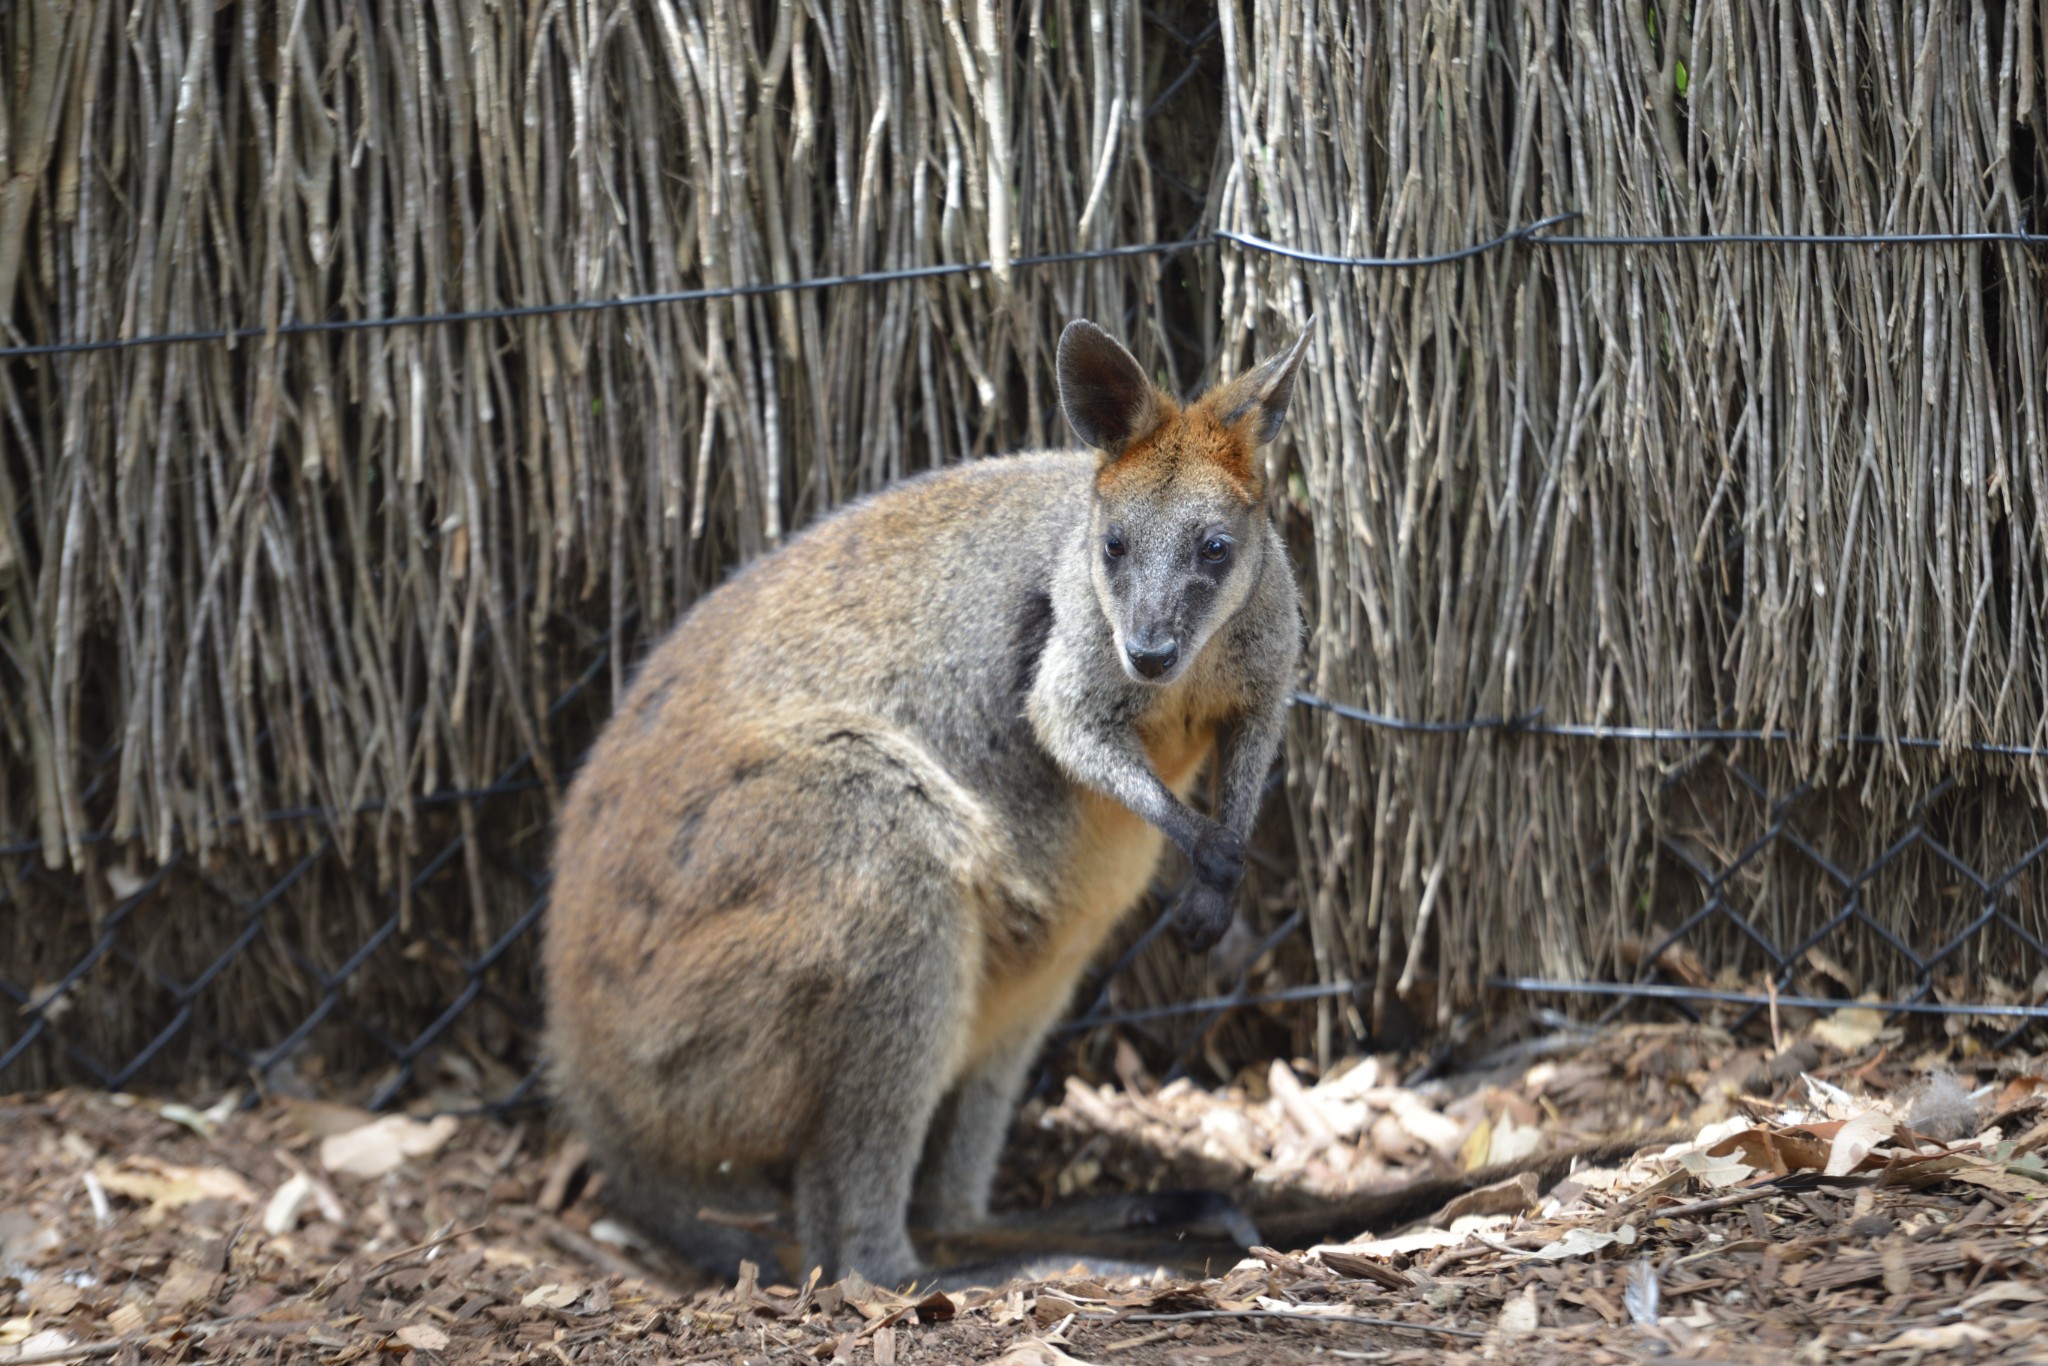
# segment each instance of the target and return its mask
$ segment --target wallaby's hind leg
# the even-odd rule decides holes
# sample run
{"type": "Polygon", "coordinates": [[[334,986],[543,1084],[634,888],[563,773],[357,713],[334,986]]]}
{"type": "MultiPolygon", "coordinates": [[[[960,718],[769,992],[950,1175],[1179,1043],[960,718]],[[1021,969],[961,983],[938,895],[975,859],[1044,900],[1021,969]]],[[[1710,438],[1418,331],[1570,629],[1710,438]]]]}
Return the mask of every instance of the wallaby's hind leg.
{"type": "Polygon", "coordinates": [[[869,1114],[881,1124],[870,1128],[857,1121],[831,1124],[798,1159],[794,1178],[798,1228],[807,1269],[822,1266],[827,1282],[856,1270],[878,1285],[894,1288],[921,1276],[924,1267],[907,1233],[906,1216],[918,1136],[908,1131],[906,1111],[877,1104],[869,1114]]]}
{"type": "Polygon", "coordinates": [[[1038,1053],[1043,1033],[1035,1033],[963,1077],[954,1091],[945,1098],[930,1129],[918,1175],[911,1219],[916,1227],[943,1232],[966,1231],[985,1223],[1000,1155],[1028,1069],[1038,1053]]]}
{"type": "MultiPolygon", "coordinates": [[[[936,915],[891,941],[887,955],[870,954],[860,980],[848,983],[842,1005],[828,1025],[832,1038],[818,1041],[830,1058],[819,1079],[823,1088],[811,1131],[796,1159],[794,1188],[798,1226],[806,1267],[821,1266],[830,1280],[854,1270],[880,1285],[898,1285],[922,1275],[924,1268],[909,1238],[907,1222],[917,1161],[943,1088],[952,1020],[959,1007],[958,954],[945,917],[936,915]]],[[[956,897],[954,890],[921,876],[901,886],[902,903],[956,897]]]]}
{"type": "Polygon", "coordinates": [[[797,1220],[806,1266],[822,1266],[830,1279],[855,1270],[877,1284],[897,1284],[923,1273],[906,1225],[918,1157],[947,1081],[956,1070],[970,983],[979,968],[966,889],[991,859],[981,808],[919,749],[890,732],[845,722],[821,723],[807,755],[808,785],[790,797],[808,819],[811,869],[801,893],[803,926],[817,970],[789,983],[806,1022],[804,1071],[811,1096],[809,1119],[794,1154],[797,1220]]]}

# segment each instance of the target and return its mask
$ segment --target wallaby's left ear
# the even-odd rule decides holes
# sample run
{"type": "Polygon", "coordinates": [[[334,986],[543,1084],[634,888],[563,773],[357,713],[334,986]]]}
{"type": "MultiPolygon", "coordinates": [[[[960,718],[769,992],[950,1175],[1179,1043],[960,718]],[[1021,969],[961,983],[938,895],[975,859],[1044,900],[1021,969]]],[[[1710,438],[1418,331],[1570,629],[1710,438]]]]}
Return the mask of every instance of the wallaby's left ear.
{"type": "Polygon", "coordinates": [[[1158,394],[1131,353],[1099,327],[1087,320],[1074,320],[1064,329],[1057,348],[1057,375],[1062,408],[1077,437],[1113,460],[1131,443],[1151,433],[1159,424],[1163,413],[1158,394]]]}
{"type": "Polygon", "coordinates": [[[1314,318],[1310,316],[1296,341],[1285,351],[1270,358],[1201,400],[1224,427],[1234,427],[1249,420],[1248,438],[1254,446],[1270,443],[1278,434],[1287,411],[1297,370],[1309,341],[1314,318]]]}

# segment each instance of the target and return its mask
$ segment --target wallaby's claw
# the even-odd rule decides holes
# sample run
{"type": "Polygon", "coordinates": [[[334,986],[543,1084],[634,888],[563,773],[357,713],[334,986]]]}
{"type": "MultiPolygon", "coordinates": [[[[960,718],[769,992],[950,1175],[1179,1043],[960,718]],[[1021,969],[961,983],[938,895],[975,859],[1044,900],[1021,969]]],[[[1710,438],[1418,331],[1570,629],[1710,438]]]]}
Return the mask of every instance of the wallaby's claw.
{"type": "Polygon", "coordinates": [[[1198,879],[1189,882],[1174,903],[1172,921],[1176,934],[1188,951],[1195,953],[1205,952],[1222,939],[1232,920],[1234,891],[1215,888],[1198,879]]]}
{"type": "Polygon", "coordinates": [[[1227,827],[1219,825],[1212,828],[1199,838],[1192,852],[1192,861],[1198,882],[1221,892],[1234,892],[1242,881],[1246,866],[1245,846],[1239,836],[1227,827]]]}

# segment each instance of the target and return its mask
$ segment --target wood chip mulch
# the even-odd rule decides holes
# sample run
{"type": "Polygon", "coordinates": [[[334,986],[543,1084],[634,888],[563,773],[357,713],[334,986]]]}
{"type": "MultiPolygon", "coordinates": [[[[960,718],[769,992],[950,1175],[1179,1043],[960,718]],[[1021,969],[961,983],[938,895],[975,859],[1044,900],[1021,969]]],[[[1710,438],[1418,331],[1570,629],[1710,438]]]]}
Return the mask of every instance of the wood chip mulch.
{"type": "MultiPolygon", "coordinates": [[[[1686,1136],[1540,1190],[1534,1174],[1481,1184],[1412,1229],[1371,1228],[1306,1249],[1263,1248],[1208,1279],[1064,1279],[947,1294],[899,1295],[853,1279],[838,1285],[704,1284],[614,1223],[543,1122],[383,1116],[310,1101],[271,1101],[248,1109],[76,1092],[0,1099],[0,1366],[369,1363],[397,1366],[993,1362],[1003,1364],[1366,1361],[2048,1361],[2048,1084],[2022,1059],[1965,1074],[1890,1064],[1880,1043],[1860,1040],[1867,1063],[1814,1051],[1766,1097],[1706,1084],[1728,1068],[1728,1050],[1707,1048],[1657,1083],[1686,1136]]],[[[1642,1122],[1642,1041],[1608,1037],[1569,1061],[1546,1059],[1484,1088],[1400,1090],[1377,1076],[1286,1077],[1217,1092],[1087,1089],[1020,1121],[1020,1160],[1048,1162],[1047,1172],[1010,1175],[1011,1193],[1103,1176],[1103,1134],[1124,1125],[1119,1152],[1153,1142],[1163,1171],[1179,1156],[1241,1168],[1240,1199],[1298,1213],[1278,1195],[1290,1175],[1324,1201],[1368,1186],[1362,1172],[1412,1178],[1486,1166],[1504,1127],[1585,1135],[1555,1103],[1567,1076],[1588,1113],[1627,1091],[1642,1122]],[[1379,1120],[1407,1113],[1413,1144],[1379,1120]]]]}

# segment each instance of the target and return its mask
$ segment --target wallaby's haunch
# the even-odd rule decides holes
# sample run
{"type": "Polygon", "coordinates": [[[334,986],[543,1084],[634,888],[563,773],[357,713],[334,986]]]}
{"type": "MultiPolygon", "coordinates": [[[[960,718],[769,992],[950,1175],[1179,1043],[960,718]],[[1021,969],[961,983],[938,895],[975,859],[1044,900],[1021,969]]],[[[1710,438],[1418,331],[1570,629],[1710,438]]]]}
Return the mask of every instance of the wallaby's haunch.
{"type": "Polygon", "coordinates": [[[968,1229],[983,1221],[1005,1128],[1032,1058],[1106,934],[1145,889],[1166,837],[1189,855],[1194,875],[1175,908],[1176,929],[1199,952],[1223,935],[1244,870],[1244,845],[1278,746],[1302,634],[1293,574],[1264,509],[1254,450],[1279,431],[1306,340],[1185,408],[1155,389],[1126,350],[1092,323],[1073,322],[1058,344],[1058,389],[1067,421],[1092,450],[975,461],[914,480],[836,513],[706,596],[649,657],[571,788],[563,809],[545,952],[552,1085],[630,1213],[712,1267],[772,1255],[756,1233],[698,1218],[700,1208],[747,1209],[770,1177],[788,1178],[805,1265],[896,1284],[923,1272],[907,1228],[968,1229]],[[1212,753],[1220,772],[1220,822],[1183,800],[1212,753]]]}

